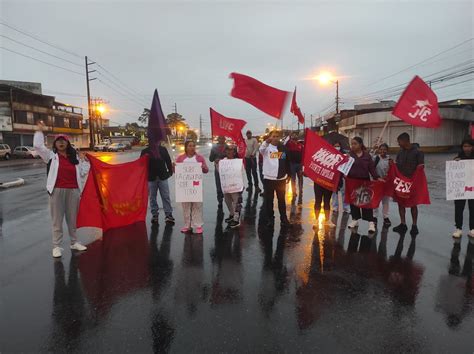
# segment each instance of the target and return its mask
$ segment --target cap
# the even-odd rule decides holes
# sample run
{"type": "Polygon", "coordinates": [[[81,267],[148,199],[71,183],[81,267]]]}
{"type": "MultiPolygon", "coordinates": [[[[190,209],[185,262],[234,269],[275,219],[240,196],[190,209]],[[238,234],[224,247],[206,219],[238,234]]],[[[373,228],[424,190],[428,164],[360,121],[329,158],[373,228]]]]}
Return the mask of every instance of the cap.
{"type": "Polygon", "coordinates": [[[55,139],[56,140],[62,139],[68,141],[69,141],[69,139],[67,135],[60,134],[56,136],[55,139]]]}

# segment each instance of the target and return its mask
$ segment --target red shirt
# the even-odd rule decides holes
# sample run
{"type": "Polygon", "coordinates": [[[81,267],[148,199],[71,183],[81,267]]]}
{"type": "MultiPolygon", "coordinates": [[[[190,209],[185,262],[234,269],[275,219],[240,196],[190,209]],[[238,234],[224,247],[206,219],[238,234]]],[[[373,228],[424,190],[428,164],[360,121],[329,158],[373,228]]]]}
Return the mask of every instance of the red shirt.
{"type": "Polygon", "coordinates": [[[75,165],[70,162],[68,158],[58,154],[59,158],[59,167],[56,181],[55,188],[64,188],[73,189],[78,188],[76,173],[76,169],[75,165]]]}

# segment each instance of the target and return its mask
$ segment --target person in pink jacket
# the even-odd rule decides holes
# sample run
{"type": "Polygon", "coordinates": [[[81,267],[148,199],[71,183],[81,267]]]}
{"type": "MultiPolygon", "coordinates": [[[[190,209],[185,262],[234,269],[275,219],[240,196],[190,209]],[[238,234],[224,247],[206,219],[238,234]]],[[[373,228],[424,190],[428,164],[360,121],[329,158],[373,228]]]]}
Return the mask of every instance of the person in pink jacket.
{"type": "MultiPolygon", "coordinates": [[[[182,205],[183,209],[184,225],[181,230],[182,233],[188,233],[193,231],[197,234],[203,234],[203,202],[183,202],[182,205]]],[[[196,146],[194,141],[189,140],[185,142],[184,149],[185,152],[176,158],[176,163],[201,163],[203,173],[208,173],[209,169],[205,161],[204,157],[196,153],[196,146]]]]}

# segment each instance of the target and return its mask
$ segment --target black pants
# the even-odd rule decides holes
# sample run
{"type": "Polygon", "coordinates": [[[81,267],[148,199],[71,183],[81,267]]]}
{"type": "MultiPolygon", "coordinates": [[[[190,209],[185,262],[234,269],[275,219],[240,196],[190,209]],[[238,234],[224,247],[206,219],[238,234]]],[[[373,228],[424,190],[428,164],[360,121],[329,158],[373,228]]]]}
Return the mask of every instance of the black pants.
{"type": "Polygon", "coordinates": [[[222,204],[224,196],[221,185],[219,172],[217,166],[215,169],[214,176],[215,174],[215,180],[217,196],[218,203],[222,204]]]}
{"type": "MultiPolygon", "coordinates": [[[[456,228],[461,229],[462,229],[463,223],[463,214],[466,202],[466,200],[456,200],[454,201],[455,205],[455,222],[456,228]]],[[[469,199],[468,201],[467,199],[469,210],[469,229],[472,230],[474,229],[474,199],[469,199]]]]}
{"type": "Polygon", "coordinates": [[[326,189],[315,183],[314,184],[315,203],[314,206],[316,217],[317,218],[318,218],[320,210],[321,210],[321,203],[324,202],[324,208],[326,219],[326,221],[329,216],[330,210],[330,202],[332,194],[332,191],[326,189]]]}
{"type": "Polygon", "coordinates": [[[263,169],[263,163],[258,162],[260,163],[258,164],[259,170],[259,174],[260,180],[263,186],[264,182],[263,169]]]}
{"type": "Polygon", "coordinates": [[[371,222],[375,221],[374,220],[373,213],[373,209],[360,208],[356,206],[351,204],[350,207],[351,212],[351,216],[353,220],[357,220],[361,219],[371,222]]]}
{"type": "Polygon", "coordinates": [[[274,200],[274,194],[276,193],[278,201],[278,207],[281,221],[287,221],[285,196],[286,192],[286,179],[278,180],[274,180],[264,179],[264,203],[266,210],[266,214],[270,221],[274,216],[273,204],[274,200]]]}
{"type": "Polygon", "coordinates": [[[246,156],[245,161],[245,168],[248,182],[248,186],[251,187],[254,183],[255,187],[258,187],[257,163],[257,159],[255,157],[251,158],[251,157],[247,158],[246,156]],[[252,176],[253,177],[253,184],[252,182],[252,176]]]}

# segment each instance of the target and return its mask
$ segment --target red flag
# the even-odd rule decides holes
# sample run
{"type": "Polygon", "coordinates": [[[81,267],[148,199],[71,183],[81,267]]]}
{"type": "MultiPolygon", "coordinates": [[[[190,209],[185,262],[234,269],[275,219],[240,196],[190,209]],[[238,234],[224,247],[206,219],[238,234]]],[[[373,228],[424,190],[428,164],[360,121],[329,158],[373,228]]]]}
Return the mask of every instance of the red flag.
{"type": "Polygon", "coordinates": [[[426,177],[425,175],[423,166],[419,165],[411,178],[403,175],[398,169],[395,163],[391,163],[387,177],[386,188],[386,195],[392,196],[394,201],[399,203],[402,207],[411,207],[422,204],[431,204],[429,194],[426,177]]]}
{"type": "Polygon", "coordinates": [[[441,118],[439,115],[438,102],[436,94],[431,89],[420,77],[415,76],[405,90],[398,101],[393,110],[392,114],[397,117],[412,125],[428,128],[435,128],[441,126],[441,118]]]}
{"type": "Polygon", "coordinates": [[[236,140],[238,156],[243,159],[244,159],[244,164],[245,166],[245,162],[246,146],[247,146],[244,138],[241,133],[239,138],[236,140]]]}
{"type": "Polygon", "coordinates": [[[296,99],[296,86],[293,94],[290,111],[296,116],[297,116],[298,120],[299,123],[304,124],[305,120],[303,115],[300,109],[297,104],[296,99]]]}
{"type": "Polygon", "coordinates": [[[210,108],[211,127],[213,136],[220,136],[220,135],[228,137],[232,139],[236,142],[239,156],[243,158],[245,157],[246,145],[245,140],[242,135],[242,130],[247,123],[246,121],[239,119],[226,117],[223,115],[210,108]]]}
{"type": "Polygon", "coordinates": [[[304,174],[311,179],[317,184],[325,188],[333,191],[337,191],[338,186],[341,173],[338,171],[338,167],[348,161],[348,157],[342,154],[331,145],[308,128],[305,130],[305,145],[303,155],[304,174]]]}
{"type": "Polygon", "coordinates": [[[236,73],[231,73],[230,78],[234,79],[234,85],[231,92],[231,96],[242,100],[252,105],[258,109],[278,119],[280,119],[283,113],[288,96],[290,93],[267,85],[251,77],[236,73]]]}
{"type": "Polygon", "coordinates": [[[134,161],[115,165],[108,164],[88,154],[87,156],[90,162],[91,167],[81,199],[79,209],[77,220],[77,227],[97,227],[103,229],[104,232],[113,228],[129,225],[139,221],[145,221],[147,208],[148,190],[147,178],[148,174],[148,156],[144,156],[134,161]]]}
{"type": "Polygon", "coordinates": [[[347,176],[346,181],[345,202],[359,207],[361,208],[374,209],[378,207],[384,195],[385,189],[385,182],[379,181],[372,181],[348,178],[347,176]]]}

